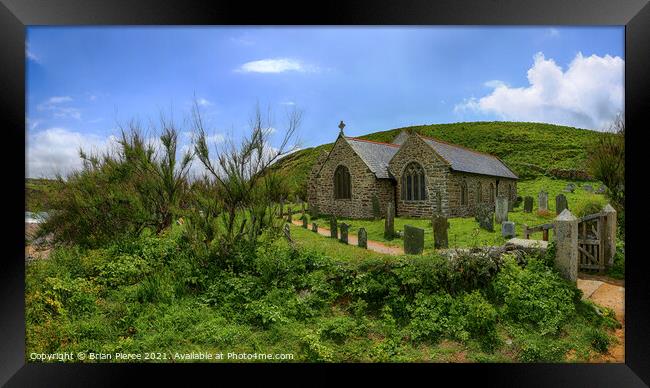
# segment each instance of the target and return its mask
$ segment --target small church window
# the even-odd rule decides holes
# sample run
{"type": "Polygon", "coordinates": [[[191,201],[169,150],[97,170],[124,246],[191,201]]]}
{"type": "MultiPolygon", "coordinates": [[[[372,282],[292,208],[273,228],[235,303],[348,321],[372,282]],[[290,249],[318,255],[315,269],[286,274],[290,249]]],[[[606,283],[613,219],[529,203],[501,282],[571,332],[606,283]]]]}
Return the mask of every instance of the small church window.
{"type": "Polygon", "coordinates": [[[467,205],[468,194],[467,183],[464,181],[463,180],[460,184],[461,194],[461,205],[467,205]]]}
{"type": "Polygon", "coordinates": [[[351,199],[351,179],[349,171],[346,166],[341,165],[337,167],[334,176],[334,185],[335,199],[351,199]]]}
{"type": "Polygon", "coordinates": [[[407,165],[401,178],[401,187],[402,185],[401,196],[402,200],[422,200],[426,199],[426,191],[425,174],[423,169],[417,162],[413,162],[407,165]]]}

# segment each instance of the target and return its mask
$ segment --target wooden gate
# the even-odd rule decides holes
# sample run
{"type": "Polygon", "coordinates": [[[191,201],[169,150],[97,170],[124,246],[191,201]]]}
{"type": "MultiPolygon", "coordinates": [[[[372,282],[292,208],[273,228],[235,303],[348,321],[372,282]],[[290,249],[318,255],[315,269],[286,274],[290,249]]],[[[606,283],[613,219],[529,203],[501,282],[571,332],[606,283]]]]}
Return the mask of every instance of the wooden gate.
{"type": "Polygon", "coordinates": [[[601,272],[605,270],[605,260],[603,238],[604,228],[605,222],[604,217],[601,213],[597,213],[580,218],[578,224],[578,263],[580,271],[594,272],[595,271],[601,272]]]}

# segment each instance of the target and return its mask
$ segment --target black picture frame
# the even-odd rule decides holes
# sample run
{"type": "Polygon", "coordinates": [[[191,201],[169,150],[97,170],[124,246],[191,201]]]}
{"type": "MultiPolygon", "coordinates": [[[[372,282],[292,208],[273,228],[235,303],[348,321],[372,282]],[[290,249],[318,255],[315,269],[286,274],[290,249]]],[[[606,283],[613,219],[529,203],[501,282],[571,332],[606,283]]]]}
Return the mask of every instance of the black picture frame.
{"type": "Polygon", "coordinates": [[[2,63],[0,74],[0,106],[5,142],[2,156],[5,175],[3,217],[5,221],[4,253],[0,263],[0,383],[9,386],[114,386],[143,377],[149,386],[179,376],[186,386],[200,376],[213,385],[235,376],[237,384],[247,383],[252,379],[289,384],[338,383],[344,378],[339,373],[356,372],[365,384],[393,379],[408,383],[416,371],[419,381],[434,385],[450,381],[455,385],[475,380],[481,384],[505,386],[644,386],[650,383],[650,340],[648,261],[643,251],[644,215],[644,131],[649,131],[650,93],[650,7],[647,0],[570,0],[493,0],[397,1],[380,4],[368,0],[345,3],[269,2],[257,4],[232,1],[204,2],[183,1],[19,0],[0,0],[0,32],[2,63]],[[625,94],[627,200],[626,235],[626,331],[624,364],[402,364],[342,365],[194,364],[174,365],[94,364],[37,364],[25,362],[24,275],[24,215],[18,205],[24,198],[25,171],[23,167],[25,144],[25,28],[31,25],[212,25],[216,24],[235,25],[378,25],[625,25],[625,94]],[[296,369],[307,374],[297,380],[296,369]]]}

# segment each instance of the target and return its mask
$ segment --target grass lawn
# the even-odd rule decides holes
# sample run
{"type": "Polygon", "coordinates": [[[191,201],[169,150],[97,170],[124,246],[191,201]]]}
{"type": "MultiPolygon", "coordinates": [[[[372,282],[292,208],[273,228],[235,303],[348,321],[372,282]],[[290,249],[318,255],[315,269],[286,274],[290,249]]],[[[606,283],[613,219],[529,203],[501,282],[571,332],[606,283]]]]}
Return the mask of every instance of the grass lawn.
{"type": "MultiPolygon", "coordinates": [[[[552,222],[555,217],[555,195],[564,194],[567,198],[569,209],[577,216],[584,215],[584,209],[591,203],[597,203],[602,207],[608,202],[604,195],[587,192],[582,188],[582,184],[590,184],[595,190],[598,186],[599,182],[588,182],[572,181],[544,177],[531,180],[518,182],[518,195],[523,197],[531,195],[534,199],[533,213],[523,213],[523,202],[509,214],[509,220],[515,222],[517,237],[523,237],[523,224],[530,227],[552,222]],[[537,205],[537,194],[542,188],[548,192],[548,204],[549,210],[548,214],[540,214],[536,213],[537,205]],[[562,191],[570,181],[576,184],[577,188],[572,194],[562,191]]],[[[495,225],[495,232],[489,232],[480,228],[473,217],[449,219],[449,247],[468,247],[501,245],[506,241],[501,236],[500,226],[495,225]]],[[[362,220],[342,218],[338,221],[350,224],[350,233],[355,235],[360,227],[366,228],[370,240],[379,241],[391,246],[403,246],[403,241],[399,238],[388,240],[384,239],[384,220],[362,220]]],[[[394,220],[396,230],[403,230],[405,224],[425,229],[425,250],[433,249],[433,234],[430,219],[413,219],[398,217],[394,220]]],[[[531,234],[531,239],[542,239],[542,232],[531,234]]],[[[295,212],[299,212],[301,206],[294,204],[292,207],[295,212]]],[[[321,217],[320,225],[328,227],[326,220],[321,217]]],[[[548,237],[552,239],[552,231],[548,237]]]]}

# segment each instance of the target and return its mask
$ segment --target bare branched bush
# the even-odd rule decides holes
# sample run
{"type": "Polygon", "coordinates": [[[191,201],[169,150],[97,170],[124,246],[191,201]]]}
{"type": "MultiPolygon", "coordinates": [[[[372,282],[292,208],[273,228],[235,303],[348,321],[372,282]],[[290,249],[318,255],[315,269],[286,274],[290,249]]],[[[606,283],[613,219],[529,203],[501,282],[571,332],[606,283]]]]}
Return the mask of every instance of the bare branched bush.
{"type": "Polygon", "coordinates": [[[597,141],[589,149],[588,165],[590,172],[594,177],[604,183],[607,189],[607,195],[615,206],[620,210],[624,210],[625,196],[625,123],[623,114],[619,114],[611,126],[607,134],[599,137],[597,141]]]}
{"type": "Polygon", "coordinates": [[[296,132],[301,123],[301,113],[295,110],[288,114],[286,127],[277,146],[273,147],[270,140],[272,131],[271,118],[264,119],[258,106],[250,123],[250,132],[237,141],[231,138],[220,144],[208,144],[205,126],[196,101],[192,113],[193,128],[195,136],[194,147],[196,156],[206,170],[206,176],[200,181],[193,184],[198,189],[193,204],[196,210],[189,218],[188,232],[198,242],[218,248],[217,254],[222,257],[227,257],[235,244],[248,243],[253,246],[264,231],[276,232],[279,227],[277,216],[278,209],[273,202],[286,195],[286,188],[281,179],[269,168],[280,158],[293,150],[296,132]]]}

